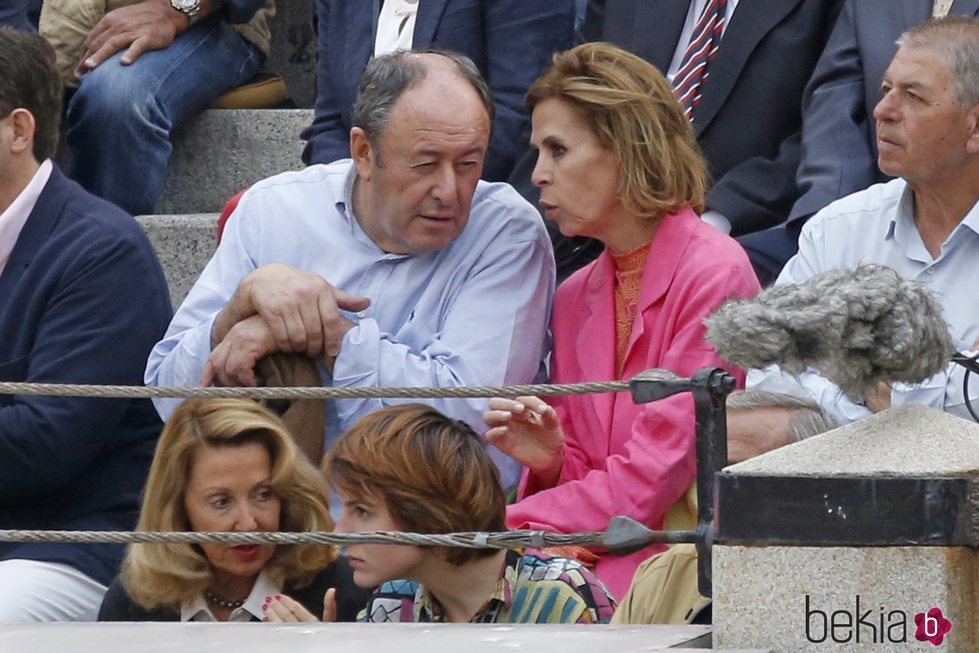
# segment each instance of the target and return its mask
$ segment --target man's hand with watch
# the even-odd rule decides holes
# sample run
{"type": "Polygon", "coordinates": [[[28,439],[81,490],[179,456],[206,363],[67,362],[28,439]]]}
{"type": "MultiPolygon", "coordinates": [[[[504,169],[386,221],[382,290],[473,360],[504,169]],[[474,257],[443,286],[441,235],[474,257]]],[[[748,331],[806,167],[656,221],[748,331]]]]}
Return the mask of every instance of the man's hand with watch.
{"type": "Polygon", "coordinates": [[[80,77],[86,72],[95,68],[117,52],[126,49],[120,60],[122,64],[129,65],[146,51],[165,49],[173,42],[177,35],[186,30],[194,19],[208,15],[220,7],[220,2],[213,0],[144,0],[139,3],[120,8],[107,13],[88,35],[85,44],[86,51],[75,69],[75,77],[80,77]]]}

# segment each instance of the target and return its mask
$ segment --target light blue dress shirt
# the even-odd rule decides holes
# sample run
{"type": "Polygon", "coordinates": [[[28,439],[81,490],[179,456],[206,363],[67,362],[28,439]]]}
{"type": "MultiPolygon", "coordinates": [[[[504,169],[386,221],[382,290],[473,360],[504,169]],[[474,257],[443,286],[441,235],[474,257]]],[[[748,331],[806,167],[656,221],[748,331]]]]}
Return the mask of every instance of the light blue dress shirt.
{"type": "MultiPolygon", "coordinates": [[[[332,376],[320,365],[324,384],[338,387],[417,386],[472,386],[526,383],[545,378],[543,362],[548,350],[547,329],[554,289],[554,261],[550,243],[538,212],[507,184],[478,182],[467,227],[446,249],[420,255],[389,254],[381,250],[361,228],[352,211],[352,192],[356,171],[349,159],[276,176],[256,184],[244,195],[226,227],[221,244],[173,318],[165,336],[150,353],[144,381],[151,386],[198,386],[209,354],[212,323],[246,275],[262,265],[280,263],[320,275],[335,287],[372,300],[368,310],[343,315],[358,324],[344,335],[332,376]]],[[[369,413],[400,401],[391,398],[327,401],[327,446],[344,430],[369,413]]],[[[446,414],[465,421],[480,433],[486,431],[481,417],[486,399],[441,399],[425,401],[446,414]]],[[[519,465],[493,447],[488,448],[508,486],[518,481],[519,465]]],[[[164,420],[180,399],[154,400],[164,420]]]]}
{"type": "MultiPolygon", "coordinates": [[[[903,179],[896,179],[835,201],[814,216],[801,231],[798,254],[788,261],[775,285],[800,283],[822,272],[870,263],[888,266],[906,278],[919,281],[928,286],[942,306],[957,351],[971,351],[979,333],[979,203],[975,204],[943,244],[938,257],[931,257],[914,223],[914,195],[903,179]]],[[[776,366],[760,370],[749,370],[746,387],[778,391],[811,397],[843,425],[872,414],[860,398],[847,397],[840,388],[811,370],[797,376],[782,373],[776,366]]],[[[891,396],[892,407],[910,403],[927,405],[971,420],[964,401],[963,386],[964,368],[951,363],[946,371],[915,385],[893,384],[891,396]]],[[[979,411],[979,377],[970,378],[970,392],[975,408],[979,411]]]]}

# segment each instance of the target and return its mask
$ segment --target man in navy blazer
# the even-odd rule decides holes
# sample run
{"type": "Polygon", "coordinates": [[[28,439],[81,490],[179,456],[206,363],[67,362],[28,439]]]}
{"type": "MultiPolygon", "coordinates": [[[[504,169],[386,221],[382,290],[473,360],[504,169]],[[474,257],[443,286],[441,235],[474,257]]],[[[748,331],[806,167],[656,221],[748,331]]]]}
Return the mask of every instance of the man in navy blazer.
{"type": "MultiPolygon", "coordinates": [[[[523,109],[523,97],[530,85],[550,64],[552,53],[572,47],[574,31],[575,0],[419,0],[412,39],[412,50],[436,49],[453,51],[466,55],[475,63],[490,86],[494,99],[496,117],[493,124],[489,151],[484,165],[483,179],[500,182],[508,177],[517,159],[528,148],[529,120],[523,109]]],[[[319,29],[319,52],[317,97],[314,123],[301,134],[307,142],[302,159],[306,164],[327,163],[350,157],[349,142],[353,108],[359,82],[368,61],[373,55],[378,12],[382,3],[378,0],[316,0],[319,29]]]]}
{"type": "MultiPolygon", "coordinates": [[[[706,207],[729,221],[731,235],[737,237],[784,223],[796,197],[795,176],[799,161],[802,93],[838,15],[841,0],[739,0],[723,35],[717,55],[710,65],[710,77],[702,89],[702,100],[693,110],[693,123],[699,144],[703,150],[713,182],[706,198],[706,207]]],[[[586,41],[606,40],[636,53],[666,73],[680,45],[680,40],[691,3],[677,0],[590,0],[582,31],[586,41]]]]}
{"type": "MultiPolygon", "coordinates": [[[[58,141],[61,89],[51,48],[39,35],[0,27],[0,381],[139,385],[148,352],[165,330],[171,313],[165,280],[150,244],[136,222],[116,207],[94,197],[63,176],[50,160],[58,141]]],[[[0,394],[0,529],[130,530],[135,524],[141,491],[161,425],[150,400],[70,398],[0,394]]],[[[103,592],[118,569],[123,549],[119,544],[0,543],[0,622],[95,618],[103,592]]]]}

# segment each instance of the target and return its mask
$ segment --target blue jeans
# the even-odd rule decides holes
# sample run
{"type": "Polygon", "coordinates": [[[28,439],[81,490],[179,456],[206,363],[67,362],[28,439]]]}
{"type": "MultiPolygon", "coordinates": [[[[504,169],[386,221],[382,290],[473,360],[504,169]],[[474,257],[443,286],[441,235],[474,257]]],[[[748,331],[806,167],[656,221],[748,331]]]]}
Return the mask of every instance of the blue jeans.
{"type": "Polygon", "coordinates": [[[152,213],[162,191],[172,148],[171,133],[174,128],[195,115],[217,96],[253,78],[265,58],[262,54],[216,15],[189,27],[167,49],[147,52],[127,67],[120,63],[121,51],[84,76],[69,103],[66,115],[67,140],[70,150],[69,175],[89,191],[115,204],[134,215],[152,213]]]}
{"type": "Polygon", "coordinates": [[[0,25],[6,25],[17,29],[26,30],[37,31],[38,16],[40,12],[41,0],[0,0],[0,25]]]}

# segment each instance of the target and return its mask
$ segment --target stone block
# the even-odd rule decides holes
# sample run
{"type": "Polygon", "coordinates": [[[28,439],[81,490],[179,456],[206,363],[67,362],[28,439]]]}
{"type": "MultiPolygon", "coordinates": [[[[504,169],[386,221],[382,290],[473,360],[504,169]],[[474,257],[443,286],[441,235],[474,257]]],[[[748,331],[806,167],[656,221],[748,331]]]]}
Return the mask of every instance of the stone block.
{"type": "Polygon", "coordinates": [[[276,14],[270,21],[270,29],[272,33],[272,46],[265,68],[283,75],[290,97],[297,107],[310,108],[314,105],[316,88],[317,40],[314,25],[315,10],[313,0],[289,0],[277,3],[276,14]]]}
{"type": "Polygon", "coordinates": [[[938,650],[949,653],[975,653],[979,648],[976,619],[979,581],[979,552],[963,547],[779,547],[714,546],[713,551],[713,645],[721,648],[742,646],[765,647],[779,653],[850,651],[894,652],[913,650],[934,650],[933,644],[916,640],[915,615],[938,607],[953,625],[938,650]]]}
{"type": "Polygon", "coordinates": [[[216,245],[215,241],[217,218],[217,214],[195,214],[193,215],[150,215],[137,217],[137,221],[141,224],[155,250],[164,272],[168,285],[172,305],[176,310],[213,254],[216,245]]]}
{"type": "Polygon", "coordinates": [[[289,651],[293,653],[357,653],[379,651],[423,649],[431,653],[512,653],[517,650],[538,653],[583,653],[595,651],[614,651],[618,653],[645,653],[667,649],[679,653],[710,630],[702,626],[628,626],[533,624],[326,624],[312,623],[277,625],[270,624],[146,623],[50,623],[46,624],[0,625],[0,651],[40,653],[132,653],[162,653],[172,651],[207,651],[213,653],[238,653],[242,651],[289,651]]]}
{"type": "Polygon", "coordinates": [[[241,190],[260,180],[278,173],[303,167],[300,157],[304,145],[298,135],[312,120],[312,110],[228,110],[212,109],[204,112],[173,133],[174,147],[163,193],[157,208],[159,214],[219,213],[227,200],[241,190]]]}
{"type": "Polygon", "coordinates": [[[979,424],[920,405],[903,405],[726,468],[724,472],[743,476],[772,475],[811,477],[864,476],[925,476],[936,475],[957,477],[979,473],[979,424]]]}
{"type": "MultiPolygon", "coordinates": [[[[933,643],[918,641],[916,617],[937,608],[953,626],[941,645],[941,651],[973,652],[978,650],[979,553],[976,536],[979,519],[979,425],[921,405],[899,407],[724,469],[719,478],[718,544],[712,548],[714,646],[761,646],[788,653],[811,651],[884,651],[933,650],[933,643]]],[[[938,622],[928,621],[929,634],[935,633],[938,622]]]]}

